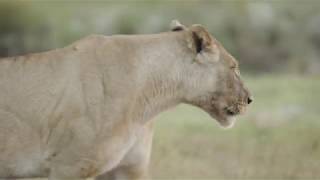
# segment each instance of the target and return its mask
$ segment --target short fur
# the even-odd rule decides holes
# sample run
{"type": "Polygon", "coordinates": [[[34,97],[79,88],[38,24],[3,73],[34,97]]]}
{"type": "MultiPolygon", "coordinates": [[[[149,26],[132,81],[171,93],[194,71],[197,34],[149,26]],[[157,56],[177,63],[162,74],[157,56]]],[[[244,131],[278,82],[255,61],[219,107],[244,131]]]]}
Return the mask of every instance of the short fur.
{"type": "Polygon", "coordinates": [[[233,124],[231,116],[240,112],[246,106],[249,93],[240,79],[237,64],[233,57],[200,25],[195,25],[178,31],[149,35],[125,35],[109,36],[93,35],[85,38],[67,47],[42,53],[0,59],[0,178],[17,178],[48,177],[52,179],[67,179],[97,177],[97,179],[132,179],[145,177],[149,160],[153,132],[151,119],[157,114],[180,103],[188,103],[199,107],[207,111],[223,126],[229,126],[233,124]],[[195,37],[201,39],[201,44],[195,44],[195,37]]]}

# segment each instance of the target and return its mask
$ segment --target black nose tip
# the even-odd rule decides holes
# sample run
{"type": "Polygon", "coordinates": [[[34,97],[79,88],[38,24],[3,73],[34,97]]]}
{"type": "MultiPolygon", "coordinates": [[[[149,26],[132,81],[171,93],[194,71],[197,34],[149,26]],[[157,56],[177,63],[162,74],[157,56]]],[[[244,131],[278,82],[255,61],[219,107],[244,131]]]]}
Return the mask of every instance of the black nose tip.
{"type": "Polygon", "coordinates": [[[253,99],[252,97],[248,97],[247,102],[248,104],[252,103],[253,99]]]}

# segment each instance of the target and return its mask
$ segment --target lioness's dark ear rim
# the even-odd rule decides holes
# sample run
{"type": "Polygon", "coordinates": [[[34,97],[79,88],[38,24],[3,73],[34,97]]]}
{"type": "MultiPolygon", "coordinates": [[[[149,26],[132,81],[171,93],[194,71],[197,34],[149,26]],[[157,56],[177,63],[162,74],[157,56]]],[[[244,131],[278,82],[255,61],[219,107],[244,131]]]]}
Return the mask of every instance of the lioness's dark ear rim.
{"type": "Polygon", "coordinates": [[[178,26],[173,28],[172,27],[171,31],[180,31],[184,30],[184,28],[180,26],[178,26]]]}
{"type": "Polygon", "coordinates": [[[170,23],[170,27],[171,31],[182,31],[188,29],[186,27],[177,20],[172,20],[171,25],[170,23]]]}

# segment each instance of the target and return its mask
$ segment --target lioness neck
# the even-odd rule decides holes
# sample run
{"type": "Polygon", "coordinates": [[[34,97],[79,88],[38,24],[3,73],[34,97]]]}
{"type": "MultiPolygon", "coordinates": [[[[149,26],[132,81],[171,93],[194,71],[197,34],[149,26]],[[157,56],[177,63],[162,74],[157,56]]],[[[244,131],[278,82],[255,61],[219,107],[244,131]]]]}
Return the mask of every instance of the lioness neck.
{"type": "MultiPolygon", "coordinates": [[[[166,33],[152,35],[126,36],[118,36],[112,37],[116,45],[125,45],[122,50],[127,51],[122,53],[134,54],[130,57],[117,59],[117,63],[125,62],[125,66],[129,65],[126,77],[131,83],[130,88],[125,90],[134,94],[134,103],[131,103],[131,117],[140,122],[144,123],[148,121],[157,114],[165,110],[182,102],[183,96],[186,91],[183,80],[185,73],[185,62],[191,61],[190,48],[189,50],[186,38],[187,34],[182,32],[172,32],[166,33]]],[[[121,51],[118,48],[116,51],[121,51]]]]}
{"type": "Polygon", "coordinates": [[[141,72],[145,72],[138,78],[142,81],[137,98],[137,115],[137,119],[143,122],[143,123],[148,121],[161,112],[166,110],[182,102],[185,92],[183,78],[185,75],[184,66],[185,66],[184,62],[187,61],[190,56],[185,56],[189,54],[186,39],[186,33],[170,33],[166,34],[161,34],[155,37],[150,37],[150,41],[145,42],[145,47],[142,47],[139,52],[141,56],[141,62],[139,68],[141,72]],[[141,107],[140,113],[138,107],[141,107]]]}

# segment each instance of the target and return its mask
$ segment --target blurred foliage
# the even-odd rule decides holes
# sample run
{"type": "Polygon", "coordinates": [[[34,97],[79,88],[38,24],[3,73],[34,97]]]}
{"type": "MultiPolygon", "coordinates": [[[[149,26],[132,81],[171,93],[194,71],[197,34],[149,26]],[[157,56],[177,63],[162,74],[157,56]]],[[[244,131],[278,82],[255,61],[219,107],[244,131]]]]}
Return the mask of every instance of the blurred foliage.
{"type": "Polygon", "coordinates": [[[79,0],[38,0],[20,1],[16,0],[6,1],[2,0],[0,4],[0,57],[17,55],[29,52],[36,52],[64,46],[89,34],[95,33],[109,35],[113,34],[156,33],[167,30],[171,19],[177,19],[188,25],[197,23],[206,26],[240,62],[242,68],[245,72],[254,73],[280,72],[320,74],[320,4],[316,1],[293,1],[285,0],[263,1],[244,0],[222,1],[190,0],[185,1],[179,0],[169,0],[165,1],[155,0],[111,0],[95,0],[91,1],[79,0]]]}

